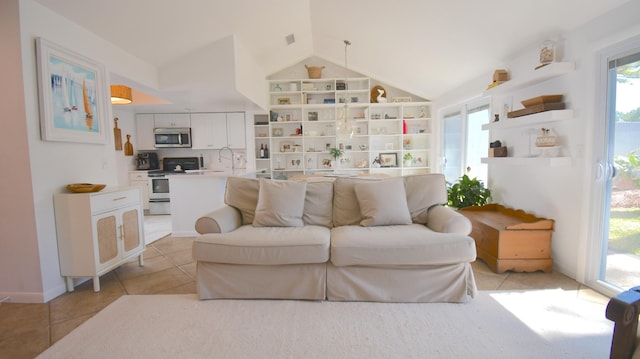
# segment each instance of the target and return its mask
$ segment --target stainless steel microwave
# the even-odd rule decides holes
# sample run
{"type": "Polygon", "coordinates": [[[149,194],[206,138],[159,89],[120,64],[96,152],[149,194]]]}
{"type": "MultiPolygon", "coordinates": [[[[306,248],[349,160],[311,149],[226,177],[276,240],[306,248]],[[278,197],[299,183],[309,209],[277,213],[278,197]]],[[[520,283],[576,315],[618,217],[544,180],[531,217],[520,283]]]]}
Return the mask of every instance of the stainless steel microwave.
{"type": "Polygon", "coordinates": [[[155,148],[180,147],[192,147],[191,138],[191,128],[155,128],[154,131],[155,148]]]}

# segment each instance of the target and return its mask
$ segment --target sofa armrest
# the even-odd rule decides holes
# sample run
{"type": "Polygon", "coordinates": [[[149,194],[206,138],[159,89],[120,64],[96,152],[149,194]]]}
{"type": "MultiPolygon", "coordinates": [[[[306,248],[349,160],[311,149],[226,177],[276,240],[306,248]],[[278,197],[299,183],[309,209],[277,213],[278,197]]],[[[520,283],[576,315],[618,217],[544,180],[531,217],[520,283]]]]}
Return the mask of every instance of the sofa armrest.
{"type": "Polygon", "coordinates": [[[196,231],[200,234],[213,233],[226,233],[234,230],[242,225],[242,217],[240,211],[233,207],[227,205],[204,215],[196,220],[195,227],[196,231]]]}
{"type": "Polygon", "coordinates": [[[427,226],[431,229],[437,232],[450,233],[454,233],[468,235],[471,233],[472,227],[471,221],[463,215],[451,208],[441,205],[432,206],[428,211],[427,222],[427,226]]]}
{"type": "Polygon", "coordinates": [[[638,324],[640,312],[640,285],[619,294],[615,297],[610,299],[606,309],[606,317],[610,320],[615,322],[610,358],[630,358],[634,357],[634,351],[640,349],[636,347],[638,338],[638,324]]]}

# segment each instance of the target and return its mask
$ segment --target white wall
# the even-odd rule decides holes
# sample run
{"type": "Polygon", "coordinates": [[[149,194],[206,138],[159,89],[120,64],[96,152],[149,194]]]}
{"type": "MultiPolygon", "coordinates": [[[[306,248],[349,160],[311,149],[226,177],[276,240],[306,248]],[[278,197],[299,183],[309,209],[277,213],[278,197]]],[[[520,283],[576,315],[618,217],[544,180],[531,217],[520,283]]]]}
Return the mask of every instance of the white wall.
{"type": "MultiPolygon", "coordinates": [[[[631,1],[621,7],[567,34],[558,34],[564,45],[564,60],[576,62],[576,70],[570,74],[503,96],[494,96],[492,103],[494,112],[499,112],[503,102],[512,99],[514,109],[522,108],[518,101],[538,95],[564,93],[567,106],[575,111],[575,118],[567,121],[550,124],[564,146],[562,154],[573,158],[573,164],[568,167],[537,167],[490,165],[488,185],[493,194],[493,200],[507,206],[522,209],[535,215],[554,219],[556,223],[552,246],[552,256],[554,260],[554,269],[583,282],[585,270],[590,264],[585,260],[588,237],[590,197],[593,174],[592,144],[594,136],[601,135],[593,133],[593,123],[603,120],[595,116],[596,80],[598,74],[595,64],[597,49],[607,46],[640,33],[637,16],[640,11],[640,1],[631,1]]],[[[480,93],[491,82],[492,72],[487,74],[435,100],[440,109],[464,101],[480,93]]],[[[513,80],[538,64],[538,44],[531,44],[512,59],[505,59],[503,63],[496,63],[496,68],[508,68],[513,80]]],[[[500,139],[514,146],[519,155],[523,155],[528,147],[527,127],[506,131],[494,132],[492,140],[500,139]]]]}
{"type": "Polygon", "coordinates": [[[0,1],[0,46],[3,50],[3,54],[0,58],[0,75],[3,84],[0,88],[0,102],[3,139],[0,143],[0,149],[4,155],[4,165],[7,169],[0,183],[0,227],[3,231],[0,240],[0,301],[9,296],[9,300],[40,301],[42,289],[36,227],[36,217],[34,212],[29,151],[27,139],[29,135],[26,120],[22,78],[22,65],[20,47],[19,0],[0,1]]]}
{"type": "MultiPolygon", "coordinates": [[[[35,2],[31,0],[19,0],[22,70],[22,80],[24,84],[25,115],[22,119],[26,124],[29,161],[15,160],[21,163],[29,162],[33,192],[33,210],[35,214],[38,250],[24,254],[23,250],[13,249],[6,253],[17,261],[24,260],[29,262],[33,255],[39,256],[39,265],[31,265],[27,268],[20,268],[23,277],[41,278],[39,286],[38,280],[13,281],[4,276],[0,280],[0,293],[10,295],[14,301],[33,302],[47,301],[64,292],[65,288],[59,269],[52,195],[64,191],[65,184],[79,182],[103,183],[114,187],[119,181],[117,174],[118,162],[113,143],[113,132],[109,131],[109,144],[102,145],[56,142],[45,142],[40,139],[36,68],[35,37],[42,37],[61,46],[102,63],[109,69],[117,68],[119,74],[127,75],[139,83],[155,86],[155,69],[144,63],[35,2]]],[[[114,128],[110,109],[106,127],[114,128]]],[[[6,273],[17,272],[14,268],[0,270],[6,273]]],[[[4,152],[13,156],[10,150],[4,152]]]]}

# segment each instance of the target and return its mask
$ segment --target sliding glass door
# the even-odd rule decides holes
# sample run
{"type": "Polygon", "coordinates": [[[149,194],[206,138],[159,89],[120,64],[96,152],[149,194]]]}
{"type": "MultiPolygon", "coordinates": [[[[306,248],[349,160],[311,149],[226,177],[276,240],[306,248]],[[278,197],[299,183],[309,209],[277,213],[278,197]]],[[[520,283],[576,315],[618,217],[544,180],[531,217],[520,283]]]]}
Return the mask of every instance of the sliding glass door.
{"type": "Polygon", "coordinates": [[[636,49],[631,52],[622,53],[612,57],[608,61],[607,82],[606,129],[604,133],[602,158],[606,159],[599,164],[599,181],[603,193],[600,212],[601,228],[601,249],[599,268],[599,280],[611,286],[624,289],[640,285],[640,49],[636,49]]]}

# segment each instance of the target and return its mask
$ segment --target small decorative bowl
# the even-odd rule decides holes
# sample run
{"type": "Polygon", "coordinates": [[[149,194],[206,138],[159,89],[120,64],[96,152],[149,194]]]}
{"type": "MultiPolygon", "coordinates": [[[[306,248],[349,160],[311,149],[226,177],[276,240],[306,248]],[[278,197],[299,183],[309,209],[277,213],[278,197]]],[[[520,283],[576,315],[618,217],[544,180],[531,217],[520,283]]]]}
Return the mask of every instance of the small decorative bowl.
{"type": "Polygon", "coordinates": [[[74,193],[84,193],[97,192],[105,188],[106,186],[105,184],[101,184],[81,183],[73,183],[75,184],[70,184],[66,186],[67,190],[74,193]]]}

